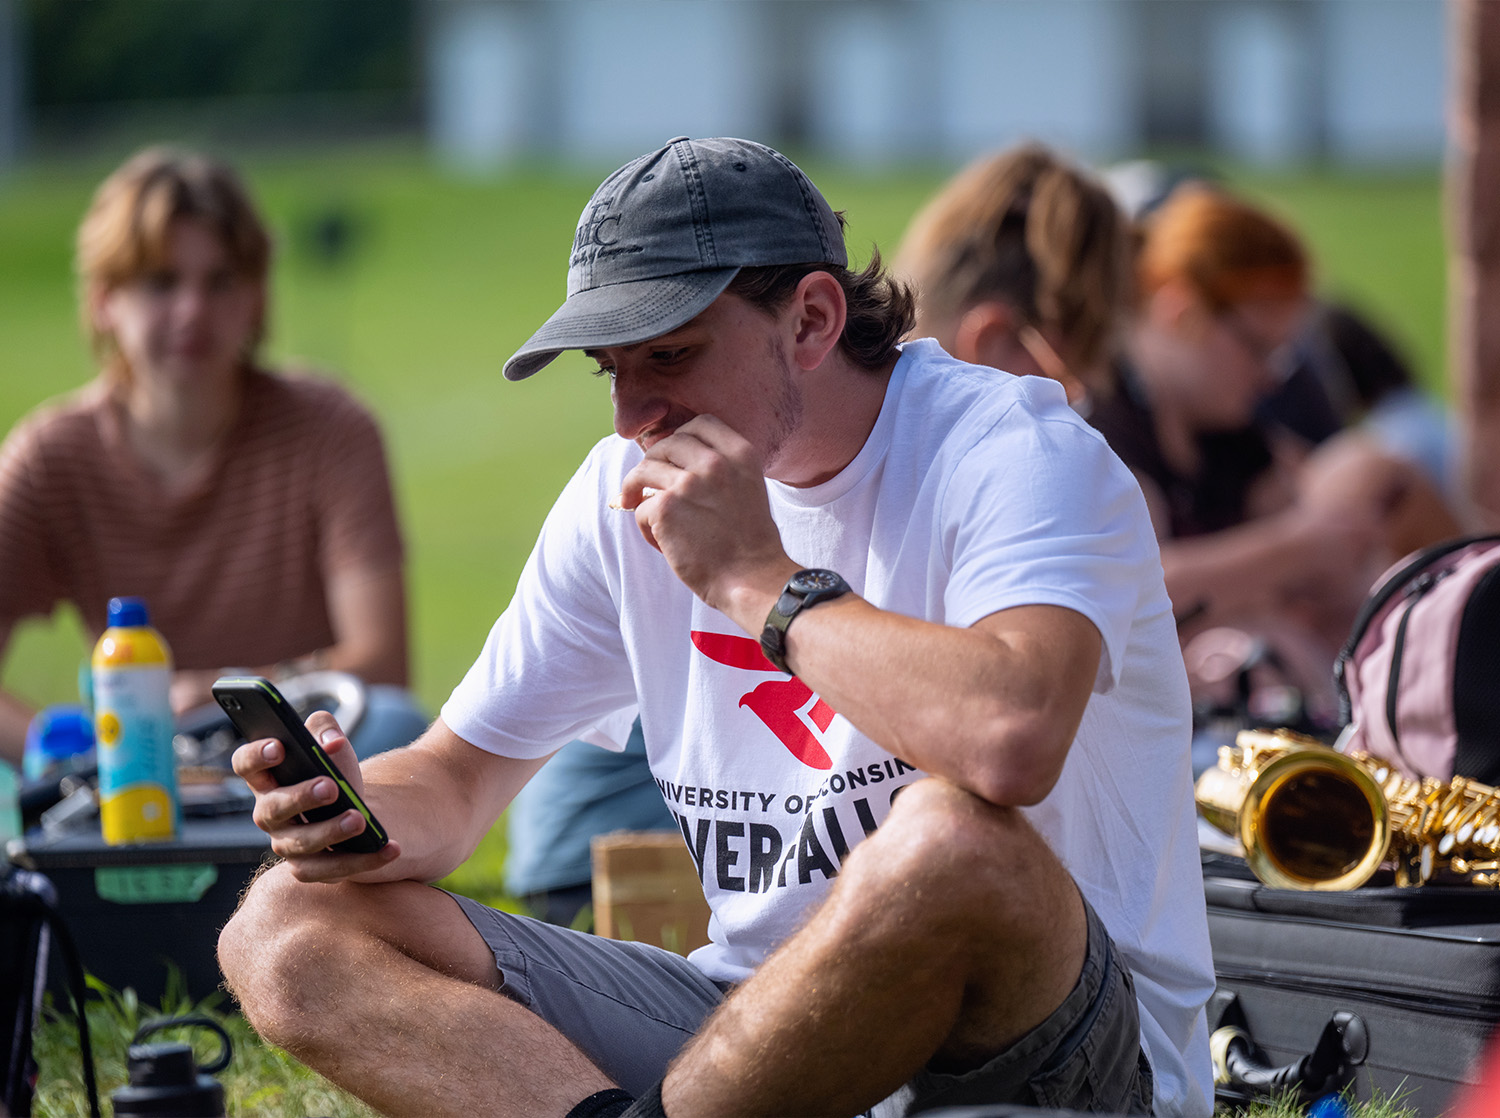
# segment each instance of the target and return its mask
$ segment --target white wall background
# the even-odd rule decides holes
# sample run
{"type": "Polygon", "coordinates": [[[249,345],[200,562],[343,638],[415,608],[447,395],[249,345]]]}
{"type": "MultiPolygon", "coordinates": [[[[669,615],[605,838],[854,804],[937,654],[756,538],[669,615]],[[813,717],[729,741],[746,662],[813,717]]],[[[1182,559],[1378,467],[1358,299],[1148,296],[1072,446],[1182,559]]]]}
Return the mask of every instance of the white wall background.
{"type": "Polygon", "coordinates": [[[556,150],[568,157],[621,159],[661,145],[674,135],[765,134],[768,124],[769,88],[757,78],[769,68],[767,25],[759,6],[730,0],[573,0],[542,5],[553,18],[553,38],[547,56],[557,107],[556,150]]]}
{"type": "Polygon", "coordinates": [[[1437,158],[1443,150],[1445,109],[1450,58],[1450,38],[1444,5],[1437,0],[1327,0],[1319,5],[1323,23],[1321,39],[1327,46],[1326,90],[1324,108],[1329,152],[1336,158],[1365,163],[1437,158]]]}
{"type": "Polygon", "coordinates": [[[805,146],[866,164],[934,158],[959,159],[1025,137],[1036,137],[1087,158],[1108,159],[1138,151],[1153,142],[1146,121],[1175,114],[1152,111],[1151,98],[1202,100],[1188,116],[1203,121],[1198,141],[1259,163],[1275,164],[1322,156],[1364,164],[1431,161],[1442,155],[1448,56],[1447,12],[1441,0],[432,0],[426,48],[431,139],[444,159],[482,169],[531,152],[593,162],[617,161],[678,135],[736,134],[805,146]]]}
{"type": "Polygon", "coordinates": [[[957,155],[991,148],[1024,137],[1039,137],[1066,149],[1096,154],[1116,154],[1134,144],[1135,128],[1126,43],[1132,5],[1114,0],[1010,0],[945,0],[912,5],[935,27],[933,62],[926,69],[934,76],[938,94],[933,128],[941,153],[957,155]]]}

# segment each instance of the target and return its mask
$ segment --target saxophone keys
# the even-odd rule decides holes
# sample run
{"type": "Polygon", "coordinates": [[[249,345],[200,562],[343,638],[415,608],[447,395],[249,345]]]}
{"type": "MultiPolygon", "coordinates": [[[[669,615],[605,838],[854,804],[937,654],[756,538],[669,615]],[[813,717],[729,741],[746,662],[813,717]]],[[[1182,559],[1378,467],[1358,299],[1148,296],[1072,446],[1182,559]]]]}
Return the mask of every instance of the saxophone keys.
{"type": "Polygon", "coordinates": [[[1426,842],[1405,847],[1398,854],[1396,860],[1396,885],[1405,888],[1421,886],[1430,879],[1434,862],[1432,846],[1426,842]]]}

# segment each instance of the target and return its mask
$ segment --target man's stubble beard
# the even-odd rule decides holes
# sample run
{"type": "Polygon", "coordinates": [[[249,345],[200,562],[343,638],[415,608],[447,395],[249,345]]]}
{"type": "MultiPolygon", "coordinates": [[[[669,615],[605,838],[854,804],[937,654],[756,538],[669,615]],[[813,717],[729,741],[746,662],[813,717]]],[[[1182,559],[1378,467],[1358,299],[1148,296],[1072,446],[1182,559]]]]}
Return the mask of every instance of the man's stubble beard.
{"type": "Polygon", "coordinates": [[[800,430],[805,410],[803,394],[795,379],[789,362],[784,352],[773,346],[769,355],[781,373],[772,404],[773,426],[767,437],[763,453],[767,476],[771,476],[772,469],[791,438],[800,430]]]}

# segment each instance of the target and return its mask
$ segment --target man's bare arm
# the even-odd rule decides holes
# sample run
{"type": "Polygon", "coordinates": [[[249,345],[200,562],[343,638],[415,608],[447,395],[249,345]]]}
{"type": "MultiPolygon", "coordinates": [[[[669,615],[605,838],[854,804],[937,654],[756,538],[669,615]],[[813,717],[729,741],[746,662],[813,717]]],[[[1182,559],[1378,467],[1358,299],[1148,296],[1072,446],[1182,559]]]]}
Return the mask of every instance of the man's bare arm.
{"type": "Polygon", "coordinates": [[[452,871],[470,855],[510,800],[546,759],[518,760],[485,752],[456,735],[439,719],[412,745],[377,755],[361,765],[331,715],[320,711],[309,718],[307,726],[386,829],[392,843],[375,854],[329,853],[328,846],[357,832],[363,821],[355,811],[318,823],[298,823],[300,813],[335,800],[333,781],[323,778],[284,788],[277,786],[267,770],[284,756],[280,742],[258,741],[243,746],[234,754],[234,767],[256,793],[255,823],[272,836],[272,851],[287,860],[299,881],[333,881],[351,879],[363,882],[402,880],[432,881],[452,871]],[[356,825],[353,832],[341,829],[346,823],[356,825]]]}
{"type": "Polygon", "coordinates": [[[1009,806],[1032,804],[1044,798],[1058,778],[1093,688],[1103,644],[1096,628],[1085,616],[1066,608],[1042,605],[1017,607],[992,614],[965,630],[886,612],[851,594],[802,612],[788,631],[788,665],[821,697],[870,738],[926,772],[943,777],[993,803],[1009,806]]]}
{"type": "MultiPolygon", "coordinates": [[[[946,778],[989,801],[1006,805],[1034,803],[1045,796],[1059,773],[1096,679],[1102,640],[1093,624],[1080,614],[1061,607],[1031,606],[999,611],[966,630],[886,612],[852,594],[804,610],[788,629],[787,658],[792,670],[868,737],[925,771],[946,778]]],[[[679,577],[705,601],[757,638],[787,579],[802,565],[786,554],[769,509],[761,465],[752,447],[725,423],[702,414],[653,447],[625,480],[622,495],[647,540],[660,549],[679,577]]]]}

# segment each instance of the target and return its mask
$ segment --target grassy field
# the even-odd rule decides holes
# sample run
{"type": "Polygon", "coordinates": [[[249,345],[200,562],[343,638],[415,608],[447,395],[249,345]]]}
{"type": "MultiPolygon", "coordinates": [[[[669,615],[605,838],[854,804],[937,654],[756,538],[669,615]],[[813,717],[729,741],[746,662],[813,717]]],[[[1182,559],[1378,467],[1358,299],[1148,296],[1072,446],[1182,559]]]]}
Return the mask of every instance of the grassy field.
{"type": "MultiPolygon", "coordinates": [[[[560,302],[573,224],[597,173],[535,168],[480,182],[437,174],[415,150],[385,147],[314,156],[246,158],[243,166],[279,237],[270,357],[334,371],[375,409],[385,424],[409,546],[415,686],[434,709],[467,667],[510,592],[549,502],[588,447],[611,430],[607,392],[576,356],[521,384],[505,384],[498,372],[504,359],[560,302]],[[332,264],[315,253],[309,229],[334,212],[353,230],[346,256],[332,264]]],[[[1444,266],[1438,178],[1434,173],[1379,178],[1326,174],[1232,179],[1302,228],[1317,253],[1322,287],[1375,311],[1434,385],[1443,375],[1444,266]]],[[[70,264],[71,233],[105,164],[68,163],[29,167],[0,185],[0,430],[43,399],[82,383],[92,370],[77,330],[70,264]]],[[[808,163],[815,180],[849,217],[853,254],[867,258],[872,243],[893,249],[909,215],[943,178],[940,167],[866,174],[808,163]]],[[[70,618],[25,627],[4,667],[5,684],[38,702],[70,699],[82,643],[70,618]]]]}
{"type": "MultiPolygon", "coordinates": [[[[321,1115],[330,1118],[373,1118],[375,1112],[279,1050],[261,1044],[242,1018],[215,1005],[195,1005],[169,997],[161,1008],[164,1015],[197,1012],[221,1023],[232,1040],[232,1061],[217,1077],[225,1091],[228,1114],[233,1118],[321,1115]]],[[[80,1079],[76,1028],[70,1019],[54,1017],[40,1031],[36,1053],[43,1072],[37,1088],[34,1112],[41,1118],[88,1118],[87,1098],[80,1079]]],[[[156,1017],[156,1010],[143,1008],[130,996],[104,991],[90,1003],[89,1014],[101,1100],[126,1082],[126,1050],[139,1022],[156,1017]]],[[[177,1041],[191,1043],[198,1063],[207,1065],[219,1054],[219,1040],[203,1029],[170,1029],[151,1036],[150,1043],[177,1041]]],[[[1306,1109],[1287,1099],[1258,1103],[1239,1111],[1220,1106],[1215,1118],[1303,1118],[1306,1109]]],[[[1351,1105],[1345,1118],[1418,1118],[1416,1111],[1398,1099],[1379,1098],[1369,1103],[1351,1105]]],[[[1324,1118],[1333,1118],[1339,1110],[1323,1109],[1324,1118]]]]}
{"type": "MultiPolygon", "coordinates": [[[[611,431],[607,390],[576,356],[521,384],[504,383],[499,366],[563,298],[565,261],[577,214],[604,169],[521,168],[489,181],[441,175],[412,147],[380,146],[294,156],[249,155],[241,163],[279,238],[270,357],[332,370],[372,406],[384,422],[408,541],[415,687],[434,712],[471,661],[509,594],[551,500],[590,445],[611,431]],[[347,253],[333,261],[318,253],[312,229],[336,214],[351,232],[347,253]]],[[[1358,302],[1386,325],[1431,385],[1441,386],[1444,366],[1444,270],[1439,178],[1433,171],[1381,177],[1316,172],[1274,177],[1229,173],[1230,181],[1291,219],[1314,247],[1323,291],[1358,302]]],[[[30,166],[0,181],[0,431],[42,400],[82,383],[93,372],[77,330],[69,252],[73,229],[107,163],[69,162],[30,166]]],[[[836,207],[848,212],[852,255],[863,260],[874,243],[892,251],[909,216],[948,170],[931,166],[870,174],[808,161],[805,166],[836,207]]],[[[233,1113],[366,1113],[281,1054],[251,1044],[242,1023],[230,1016],[242,1053],[228,1073],[233,1113]]],[[[25,625],[3,665],[3,684],[34,702],[69,701],[84,644],[73,616],[25,625]]],[[[42,1114],[84,1114],[68,1027],[49,1026],[42,1114]]],[[[97,1004],[106,1090],[118,1083],[134,1004],[116,997],[97,1004]]],[[[497,831],[449,883],[484,900],[506,904],[497,879],[504,846],[497,831]]]]}

